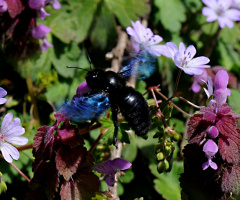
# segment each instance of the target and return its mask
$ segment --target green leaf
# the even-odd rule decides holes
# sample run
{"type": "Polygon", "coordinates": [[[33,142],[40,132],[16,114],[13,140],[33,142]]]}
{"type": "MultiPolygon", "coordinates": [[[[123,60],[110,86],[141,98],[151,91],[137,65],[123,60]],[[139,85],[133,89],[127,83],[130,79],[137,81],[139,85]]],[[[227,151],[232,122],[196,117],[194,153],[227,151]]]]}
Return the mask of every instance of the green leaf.
{"type": "Polygon", "coordinates": [[[120,123],[118,130],[118,139],[122,142],[128,143],[128,144],[130,143],[130,139],[129,134],[124,130],[129,130],[130,128],[128,124],[126,123],[120,123]]]}
{"type": "Polygon", "coordinates": [[[138,18],[138,16],[144,16],[148,11],[148,6],[146,2],[147,1],[131,0],[105,0],[106,3],[108,7],[117,17],[122,26],[126,27],[130,25],[130,21],[136,21],[138,18]]]}
{"type": "Polygon", "coordinates": [[[233,46],[228,44],[229,45],[222,43],[224,42],[219,41],[218,43],[218,47],[217,48],[220,53],[219,60],[220,65],[224,66],[227,70],[231,70],[234,65],[239,65],[240,61],[239,53],[234,50],[233,46]]]}
{"type": "Polygon", "coordinates": [[[132,163],[136,158],[137,156],[138,148],[137,150],[137,145],[135,137],[134,136],[131,140],[130,144],[124,146],[122,150],[122,157],[132,163]]]}
{"type": "Polygon", "coordinates": [[[233,111],[237,113],[240,113],[240,106],[239,102],[240,96],[240,91],[236,89],[231,89],[231,96],[228,97],[228,100],[229,106],[233,107],[233,111]]]}
{"type": "Polygon", "coordinates": [[[59,82],[54,85],[48,88],[45,94],[47,99],[53,103],[54,103],[58,106],[60,106],[64,104],[69,91],[69,87],[68,84],[63,82],[64,83],[62,83],[59,82]]]}
{"type": "Polygon", "coordinates": [[[76,21],[76,16],[70,14],[72,13],[68,12],[69,6],[62,6],[61,11],[53,9],[51,6],[48,6],[46,11],[51,14],[51,17],[47,17],[45,22],[44,22],[47,26],[51,28],[51,33],[60,40],[64,43],[69,43],[77,38],[77,32],[76,32],[78,25],[76,21]]]}
{"type": "Polygon", "coordinates": [[[83,41],[87,36],[89,34],[90,28],[92,24],[95,12],[96,12],[98,4],[99,4],[100,0],[82,0],[78,1],[70,1],[69,4],[70,2],[71,12],[72,10],[71,16],[73,16],[77,24],[77,28],[76,32],[77,36],[76,41],[79,42],[83,41]]]}
{"type": "Polygon", "coordinates": [[[126,183],[130,183],[134,178],[134,172],[131,170],[128,170],[124,171],[124,176],[122,176],[120,177],[121,181],[121,182],[126,183]]]}
{"type": "Polygon", "coordinates": [[[235,25],[232,29],[226,28],[228,27],[221,29],[219,36],[219,39],[220,37],[222,41],[227,44],[233,44],[237,43],[240,39],[240,31],[239,27],[235,25]]]}
{"type": "Polygon", "coordinates": [[[179,133],[183,133],[185,129],[185,125],[183,121],[176,118],[171,118],[171,120],[174,124],[175,125],[174,130],[175,130],[179,133]]]}
{"type": "Polygon", "coordinates": [[[101,5],[99,14],[97,17],[98,20],[97,20],[90,37],[91,41],[94,45],[96,47],[102,50],[103,50],[110,46],[114,46],[112,45],[116,43],[115,42],[113,39],[117,37],[117,32],[115,24],[115,21],[112,14],[106,4],[104,0],[101,5]]]}
{"type": "Polygon", "coordinates": [[[168,200],[181,200],[181,194],[180,196],[181,189],[180,184],[178,178],[179,180],[180,173],[184,172],[183,171],[183,163],[181,162],[174,162],[173,165],[171,172],[162,174],[159,174],[157,171],[157,165],[155,164],[151,164],[149,167],[151,171],[157,178],[158,179],[154,179],[154,187],[157,192],[163,196],[163,198],[167,199],[168,200]]]}
{"type": "Polygon", "coordinates": [[[78,62],[79,57],[80,59],[81,51],[77,46],[76,42],[72,42],[71,44],[67,45],[58,41],[56,42],[54,42],[54,48],[52,60],[54,66],[58,73],[62,76],[66,78],[73,77],[76,70],[77,69],[68,69],[67,66],[77,66],[78,62]]]}
{"type": "Polygon", "coordinates": [[[203,5],[201,1],[197,0],[183,0],[187,8],[191,10],[192,14],[193,13],[197,11],[202,8],[203,5]]]}
{"type": "Polygon", "coordinates": [[[185,21],[186,19],[186,13],[185,15],[186,9],[182,1],[178,0],[157,0],[153,2],[155,7],[156,6],[159,10],[159,11],[155,13],[155,18],[161,22],[165,29],[166,29],[172,32],[179,32],[181,29],[181,23],[185,21]]]}

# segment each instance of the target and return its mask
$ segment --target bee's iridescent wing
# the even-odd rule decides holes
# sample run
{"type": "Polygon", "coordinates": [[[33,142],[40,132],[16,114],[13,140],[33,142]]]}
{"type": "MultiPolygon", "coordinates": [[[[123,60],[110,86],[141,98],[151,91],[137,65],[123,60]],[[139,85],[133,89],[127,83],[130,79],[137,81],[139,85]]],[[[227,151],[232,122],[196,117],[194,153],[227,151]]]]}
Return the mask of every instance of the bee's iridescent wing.
{"type": "Polygon", "coordinates": [[[123,66],[119,72],[125,79],[127,79],[131,76],[135,76],[139,79],[145,79],[151,76],[155,70],[155,65],[157,60],[156,56],[146,51],[142,50],[135,55],[133,59],[131,59],[127,65],[123,66]]]}
{"type": "Polygon", "coordinates": [[[73,98],[71,102],[67,102],[58,112],[70,120],[77,123],[83,123],[89,121],[95,121],[99,119],[99,118],[110,106],[109,98],[104,94],[100,93],[94,93],[96,94],[91,94],[84,96],[79,96],[81,97],[76,96],[73,98]]]}

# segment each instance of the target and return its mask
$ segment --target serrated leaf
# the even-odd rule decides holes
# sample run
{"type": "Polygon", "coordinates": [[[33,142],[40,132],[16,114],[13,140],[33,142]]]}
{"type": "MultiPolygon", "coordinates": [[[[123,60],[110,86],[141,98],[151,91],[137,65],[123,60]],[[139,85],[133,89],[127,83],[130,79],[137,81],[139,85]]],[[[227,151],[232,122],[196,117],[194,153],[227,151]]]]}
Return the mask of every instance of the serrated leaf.
{"type": "Polygon", "coordinates": [[[101,123],[103,128],[108,128],[113,126],[113,121],[110,119],[108,118],[104,118],[100,120],[100,124],[101,123]]]}
{"type": "Polygon", "coordinates": [[[138,18],[138,16],[144,16],[148,10],[148,6],[146,2],[147,1],[129,0],[113,0],[115,1],[110,0],[106,0],[106,3],[109,8],[117,17],[120,23],[125,27],[129,26],[130,25],[130,21],[136,21],[138,18]]]}
{"type": "Polygon", "coordinates": [[[167,0],[169,1],[163,0],[157,0],[153,2],[155,3],[154,4],[159,10],[159,11],[155,13],[155,18],[161,22],[165,29],[166,29],[172,32],[179,32],[181,29],[181,23],[185,21],[186,17],[186,9],[182,1],[178,0],[167,0]]]}
{"type": "Polygon", "coordinates": [[[174,162],[173,165],[172,171],[168,173],[160,174],[157,171],[157,165],[155,164],[151,164],[149,167],[151,171],[157,178],[158,179],[154,179],[154,187],[157,192],[162,195],[165,199],[172,200],[180,200],[181,198],[181,194],[180,196],[181,189],[180,184],[178,178],[179,180],[180,173],[184,172],[183,171],[183,163],[181,162],[174,162]]]}
{"type": "Polygon", "coordinates": [[[110,46],[111,46],[115,43],[113,39],[117,37],[117,32],[115,22],[112,14],[106,4],[104,0],[103,3],[101,5],[99,14],[97,18],[98,18],[95,25],[93,29],[90,37],[91,41],[94,45],[94,46],[103,50],[110,46]]]}
{"type": "Polygon", "coordinates": [[[113,140],[114,128],[114,126],[110,126],[107,131],[108,132],[105,132],[102,138],[102,139],[104,143],[104,144],[108,145],[112,144],[113,140]]]}

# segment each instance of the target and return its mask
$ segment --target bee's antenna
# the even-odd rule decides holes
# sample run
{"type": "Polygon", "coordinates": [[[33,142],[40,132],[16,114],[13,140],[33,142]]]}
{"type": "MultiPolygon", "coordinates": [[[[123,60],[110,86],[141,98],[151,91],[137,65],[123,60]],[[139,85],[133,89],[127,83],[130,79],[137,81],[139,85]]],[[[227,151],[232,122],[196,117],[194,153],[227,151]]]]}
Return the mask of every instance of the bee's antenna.
{"type": "Polygon", "coordinates": [[[80,67],[72,66],[67,66],[67,68],[72,68],[81,69],[86,71],[90,71],[88,70],[80,67]]]}
{"type": "Polygon", "coordinates": [[[88,59],[90,63],[90,71],[92,68],[92,62],[90,57],[86,49],[86,52],[88,59]]]}

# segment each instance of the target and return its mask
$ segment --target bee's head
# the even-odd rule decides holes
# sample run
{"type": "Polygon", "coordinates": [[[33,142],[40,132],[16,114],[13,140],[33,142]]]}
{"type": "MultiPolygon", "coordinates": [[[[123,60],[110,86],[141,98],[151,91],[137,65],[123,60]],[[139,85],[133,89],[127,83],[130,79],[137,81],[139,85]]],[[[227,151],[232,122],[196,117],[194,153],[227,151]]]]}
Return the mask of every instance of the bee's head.
{"type": "Polygon", "coordinates": [[[105,71],[104,71],[100,69],[93,69],[89,71],[88,72],[86,76],[86,81],[88,85],[91,89],[102,89],[103,85],[105,81],[105,71]]]}

